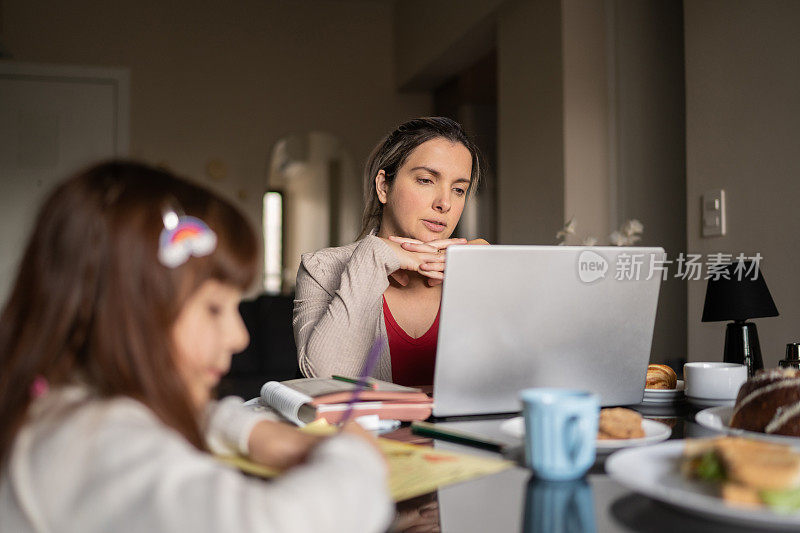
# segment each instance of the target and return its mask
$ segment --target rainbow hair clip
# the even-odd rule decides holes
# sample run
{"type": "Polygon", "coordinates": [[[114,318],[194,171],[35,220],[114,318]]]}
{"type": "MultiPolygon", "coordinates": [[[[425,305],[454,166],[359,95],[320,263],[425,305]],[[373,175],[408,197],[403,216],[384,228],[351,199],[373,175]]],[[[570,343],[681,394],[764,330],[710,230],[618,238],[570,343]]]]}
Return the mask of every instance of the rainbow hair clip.
{"type": "Polygon", "coordinates": [[[186,262],[191,256],[200,257],[211,254],[216,248],[217,236],[203,221],[195,217],[182,215],[180,217],[174,209],[167,209],[163,213],[164,228],[160,233],[158,256],[160,263],[169,268],[176,268],[186,262]]]}

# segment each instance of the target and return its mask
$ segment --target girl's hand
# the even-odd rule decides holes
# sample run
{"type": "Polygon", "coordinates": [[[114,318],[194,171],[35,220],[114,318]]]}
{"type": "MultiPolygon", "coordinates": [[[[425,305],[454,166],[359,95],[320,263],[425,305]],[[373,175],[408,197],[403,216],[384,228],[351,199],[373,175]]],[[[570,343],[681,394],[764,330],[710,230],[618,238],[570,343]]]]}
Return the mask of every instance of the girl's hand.
{"type": "Polygon", "coordinates": [[[380,448],[376,437],[372,434],[361,427],[357,422],[350,420],[342,427],[341,432],[353,435],[362,439],[374,449],[379,454],[383,457],[383,453],[380,448]]]}
{"type": "Polygon", "coordinates": [[[249,458],[254,462],[280,470],[288,469],[304,462],[314,447],[322,441],[324,437],[304,433],[287,424],[265,420],[256,424],[251,432],[248,443],[249,449],[249,458]]]}

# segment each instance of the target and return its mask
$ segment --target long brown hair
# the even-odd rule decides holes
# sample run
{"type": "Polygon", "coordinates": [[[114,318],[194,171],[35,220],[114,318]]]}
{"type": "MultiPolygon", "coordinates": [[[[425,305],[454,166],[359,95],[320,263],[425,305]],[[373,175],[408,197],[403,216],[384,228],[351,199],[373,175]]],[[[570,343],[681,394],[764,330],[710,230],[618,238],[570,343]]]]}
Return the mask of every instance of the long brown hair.
{"type": "Polygon", "coordinates": [[[380,229],[384,206],[379,200],[375,186],[375,178],[380,170],[384,170],[386,183],[391,187],[398,171],[406,161],[413,150],[425,142],[438,138],[443,138],[453,143],[460,143],[467,148],[472,157],[471,179],[468,190],[468,194],[476,190],[482,177],[481,157],[478,149],[469,138],[459,123],[446,117],[420,117],[402,124],[378,143],[368,159],[364,170],[364,197],[365,207],[362,217],[362,225],[360,239],[375,229],[380,229]]]}
{"type": "Polygon", "coordinates": [[[16,281],[0,318],[0,465],[5,463],[17,433],[25,422],[32,384],[39,375],[47,379],[51,387],[78,381],[86,384],[99,397],[130,396],[149,406],[164,423],[176,429],[200,450],[204,446],[195,410],[173,362],[172,327],[187,298],[207,279],[216,279],[245,289],[253,280],[257,267],[257,239],[250,225],[232,205],[209,191],[169,173],[132,162],[114,161],[91,167],[60,184],[44,202],[20,264],[16,281]],[[216,251],[206,257],[191,257],[185,264],[171,270],[157,260],[159,236],[163,227],[163,206],[177,205],[185,214],[202,219],[218,236],[216,251]]]}

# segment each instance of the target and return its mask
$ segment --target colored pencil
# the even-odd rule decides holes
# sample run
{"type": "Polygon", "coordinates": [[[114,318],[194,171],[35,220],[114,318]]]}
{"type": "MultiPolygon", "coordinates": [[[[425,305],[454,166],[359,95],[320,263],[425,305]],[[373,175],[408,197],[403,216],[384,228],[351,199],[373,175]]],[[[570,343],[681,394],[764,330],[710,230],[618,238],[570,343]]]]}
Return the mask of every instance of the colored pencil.
{"type": "MultiPolygon", "coordinates": [[[[338,375],[331,375],[332,379],[353,384],[358,384],[361,382],[357,379],[338,375]]],[[[376,385],[368,381],[365,386],[366,388],[375,389],[376,385]]]]}
{"type": "Polygon", "coordinates": [[[348,421],[352,414],[354,405],[357,402],[362,391],[368,384],[368,379],[371,375],[380,355],[382,343],[382,339],[377,336],[369,352],[363,368],[361,377],[358,381],[347,406],[347,409],[340,423],[342,426],[348,421]]]}

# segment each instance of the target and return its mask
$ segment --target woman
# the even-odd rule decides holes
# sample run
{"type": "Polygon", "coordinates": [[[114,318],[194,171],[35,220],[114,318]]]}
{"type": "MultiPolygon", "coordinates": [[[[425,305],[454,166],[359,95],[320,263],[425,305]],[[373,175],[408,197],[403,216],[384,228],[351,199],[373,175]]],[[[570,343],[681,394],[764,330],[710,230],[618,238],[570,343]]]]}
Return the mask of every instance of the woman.
{"type": "Polygon", "coordinates": [[[477,187],[481,173],[478,150],[455,121],[440,117],[414,119],[402,125],[384,139],[371,154],[365,169],[365,206],[361,239],[349,245],[304,255],[298,272],[293,324],[301,369],[306,376],[360,375],[370,348],[376,340],[381,346],[375,377],[407,385],[432,385],[438,327],[438,316],[447,247],[454,244],[487,244],[483,239],[472,241],[450,238],[463,212],[467,195],[477,187]]]}
{"type": "Polygon", "coordinates": [[[78,531],[85,533],[116,531],[204,532],[221,531],[384,531],[393,509],[386,490],[386,466],[369,438],[353,427],[330,439],[315,438],[244,409],[237,398],[211,402],[212,390],[229,366],[231,355],[247,346],[248,336],[238,312],[239,297],[257,272],[257,238],[241,214],[218,196],[169,174],[138,164],[114,162],[96,166],[67,180],[51,194],[41,210],[0,325],[0,531],[78,531]],[[208,452],[248,455],[252,461],[289,471],[272,483],[248,478],[216,461],[208,452]]]}

